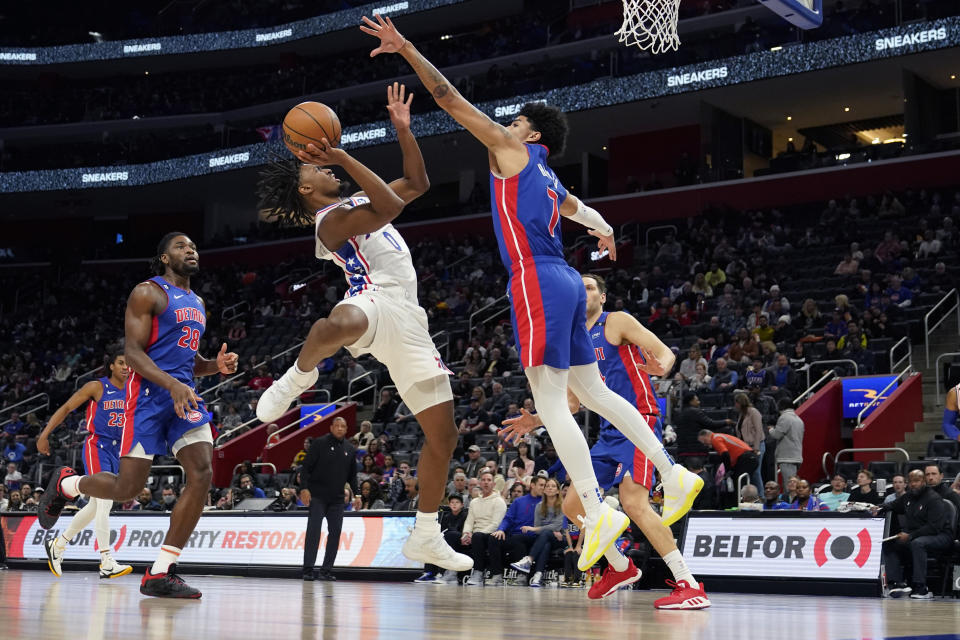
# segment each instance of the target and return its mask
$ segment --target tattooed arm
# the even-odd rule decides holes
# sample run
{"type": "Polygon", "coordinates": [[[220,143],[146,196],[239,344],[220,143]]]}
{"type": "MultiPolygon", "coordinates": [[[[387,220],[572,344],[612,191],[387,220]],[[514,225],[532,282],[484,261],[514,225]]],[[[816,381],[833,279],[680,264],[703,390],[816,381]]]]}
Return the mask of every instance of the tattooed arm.
{"type": "Polygon", "coordinates": [[[490,151],[491,167],[501,175],[508,176],[516,175],[526,166],[528,155],[522,141],[513,136],[507,128],[495,122],[464,98],[450,82],[408,41],[397,31],[389,17],[385,18],[377,15],[377,22],[364,17],[365,26],[360,27],[364,32],[379,38],[381,42],[380,46],[371,52],[371,57],[383,53],[398,53],[409,63],[438,105],[466,129],[490,151]]]}

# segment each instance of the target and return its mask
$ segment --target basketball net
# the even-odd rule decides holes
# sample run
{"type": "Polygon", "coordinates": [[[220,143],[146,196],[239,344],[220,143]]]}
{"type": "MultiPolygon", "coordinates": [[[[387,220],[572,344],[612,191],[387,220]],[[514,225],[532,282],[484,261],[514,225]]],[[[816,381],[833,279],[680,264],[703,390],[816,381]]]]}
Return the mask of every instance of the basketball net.
{"type": "Polygon", "coordinates": [[[619,41],[628,46],[636,46],[655,55],[671,50],[675,50],[679,47],[680,41],[677,31],[679,0],[622,0],[624,11],[624,20],[622,26],[616,33],[619,37],[619,41]]]}

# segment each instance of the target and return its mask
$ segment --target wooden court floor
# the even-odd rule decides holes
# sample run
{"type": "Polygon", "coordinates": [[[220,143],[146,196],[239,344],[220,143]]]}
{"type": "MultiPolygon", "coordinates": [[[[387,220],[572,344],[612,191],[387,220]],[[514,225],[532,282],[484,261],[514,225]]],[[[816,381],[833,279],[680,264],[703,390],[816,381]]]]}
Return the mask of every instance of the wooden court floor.
{"type": "Polygon", "coordinates": [[[751,594],[711,594],[713,607],[704,611],[656,611],[650,603],[664,592],[623,591],[602,602],[589,601],[584,590],[513,587],[486,588],[377,582],[303,582],[290,579],[235,578],[215,576],[189,576],[189,582],[204,592],[201,601],[178,601],[143,598],[138,591],[138,575],[100,582],[95,572],[67,572],[60,580],[40,570],[11,570],[0,573],[0,640],[130,638],[195,640],[220,638],[240,640],[297,639],[345,640],[434,638],[448,640],[547,639],[768,640],[772,639],[823,640],[917,638],[944,640],[960,638],[960,600],[923,601],[751,594]]]}

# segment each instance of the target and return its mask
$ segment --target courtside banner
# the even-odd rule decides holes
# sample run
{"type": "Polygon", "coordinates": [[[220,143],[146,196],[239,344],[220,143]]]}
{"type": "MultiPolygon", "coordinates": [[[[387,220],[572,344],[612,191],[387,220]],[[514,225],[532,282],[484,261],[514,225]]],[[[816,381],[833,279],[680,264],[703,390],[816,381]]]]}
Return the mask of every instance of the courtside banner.
{"type": "MultiPolygon", "coordinates": [[[[276,566],[302,565],[307,516],[303,515],[278,516],[204,515],[182,552],[179,563],[276,566]]],[[[357,568],[421,568],[401,555],[401,547],[414,523],[414,516],[344,516],[340,545],[335,566],[357,568]]],[[[153,562],[170,523],[167,515],[132,515],[113,513],[110,518],[111,544],[115,558],[122,562],[153,562]]],[[[33,515],[22,517],[6,515],[0,517],[8,558],[14,559],[46,560],[43,540],[59,535],[69,524],[71,516],[64,515],[50,531],[42,529],[33,515]]],[[[65,559],[99,560],[99,552],[92,527],[87,527],[68,545],[65,559]]],[[[324,520],[320,545],[321,556],[326,542],[327,528],[324,520]]]]}
{"type": "Polygon", "coordinates": [[[763,578],[806,578],[868,580],[878,579],[881,559],[881,547],[885,522],[883,518],[823,518],[812,514],[808,517],[698,517],[694,513],[688,520],[682,553],[694,575],[754,577],[763,578]]]}

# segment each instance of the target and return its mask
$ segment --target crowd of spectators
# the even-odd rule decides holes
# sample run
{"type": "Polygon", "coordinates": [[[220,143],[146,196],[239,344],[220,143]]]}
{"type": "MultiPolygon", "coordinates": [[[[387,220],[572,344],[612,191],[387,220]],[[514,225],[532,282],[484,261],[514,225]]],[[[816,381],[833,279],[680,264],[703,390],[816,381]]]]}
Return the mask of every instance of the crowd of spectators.
{"type": "MultiPolygon", "coordinates": [[[[195,113],[217,113],[373,81],[386,81],[410,72],[400,57],[382,55],[371,60],[359,49],[355,51],[359,66],[340,64],[346,52],[338,52],[335,58],[304,57],[286,66],[267,65],[188,72],[155,73],[133,77],[70,78],[51,76],[43,82],[8,80],[0,100],[0,124],[11,126],[139,118],[195,113]]],[[[623,47],[612,39],[589,53],[566,56],[546,55],[540,59],[504,66],[494,63],[484,70],[453,79],[462,93],[473,101],[484,101],[536,92],[611,75],[623,76],[741,54],[791,43],[797,36],[785,23],[759,22],[749,18],[734,28],[689,34],[680,50],[652,57],[634,47],[623,47]]],[[[61,168],[67,166],[106,166],[147,162],[255,143],[284,116],[282,110],[255,119],[179,130],[173,135],[145,130],[99,135],[94,139],[58,145],[58,154],[46,153],[41,145],[9,141],[0,152],[0,168],[6,171],[61,168]]],[[[556,21],[557,8],[532,2],[523,12],[450,34],[439,32],[418,41],[418,45],[438,66],[447,67],[614,32],[620,21],[615,13],[601,22],[556,21]]],[[[825,39],[894,25],[893,3],[865,0],[854,10],[838,2],[828,28],[803,33],[806,39],[825,39]]],[[[344,123],[355,124],[385,119],[381,91],[372,89],[370,95],[332,103],[344,123]]],[[[836,160],[831,156],[789,151],[777,160],[779,169],[804,168],[836,160]]],[[[721,3],[692,3],[694,13],[726,9],[728,4],[721,3]]],[[[413,104],[414,112],[435,109],[429,100],[413,104]]],[[[923,3],[924,11],[940,4],[923,3]]],[[[888,146],[880,150],[890,154],[894,149],[888,146]]]]}

